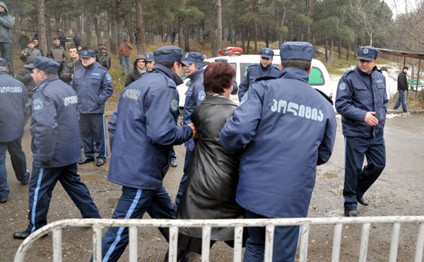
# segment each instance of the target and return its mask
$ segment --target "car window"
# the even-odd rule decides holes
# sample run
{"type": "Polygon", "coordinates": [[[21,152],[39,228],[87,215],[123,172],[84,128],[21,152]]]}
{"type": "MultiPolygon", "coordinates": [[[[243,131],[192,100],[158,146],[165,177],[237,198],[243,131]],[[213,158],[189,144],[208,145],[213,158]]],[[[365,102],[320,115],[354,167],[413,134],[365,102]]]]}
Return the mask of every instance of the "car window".
{"type": "Polygon", "coordinates": [[[325,84],[325,80],[322,72],[319,68],[313,67],[311,72],[309,76],[309,84],[314,85],[323,85],[325,84]]]}
{"type": "Polygon", "coordinates": [[[249,66],[254,63],[240,63],[240,73],[241,77],[245,76],[246,71],[248,66],[249,66]]]}

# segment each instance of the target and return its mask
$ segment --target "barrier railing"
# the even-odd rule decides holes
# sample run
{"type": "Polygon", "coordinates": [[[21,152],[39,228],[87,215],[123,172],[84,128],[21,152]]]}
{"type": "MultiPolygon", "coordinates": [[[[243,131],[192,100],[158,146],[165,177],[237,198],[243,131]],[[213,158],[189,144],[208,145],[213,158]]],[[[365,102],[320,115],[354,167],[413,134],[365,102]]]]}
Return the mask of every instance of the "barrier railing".
{"type": "Polygon", "coordinates": [[[138,261],[137,240],[138,228],[151,227],[169,227],[169,250],[168,257],[169,261],[177,261],[178,228],[185,227],[202,227],[202,261],[209,261],[211,227],[234,227],[234,250],[233,261],[242,262],[242,236],[244,227],[266,227],[265,262],[272,261],[272,251],[275,226],[290,226],[297,225],[301,226],[301,232],[299,250],[299,262],[307,262],[309,235],[311,225],[334,225],[332,253],[332,262],[340,261],[340,250],[343,225],[348,224],[362,224],[362,230],[359,257],[359,262],[366,262],[371,224],[393,224],[390,248],[389,262],[396,262],[401,224],[410,223],[416,223],[418,227],[414,262],[423,262],[424,244],[424,216],[389,216],[385,217],[339,217],[323,218],[243,219],[203,220],[188,220],[146,219],[70,219],[53,222],[36,231],[25,240],[18,249],[15,256],[15,262],[23,262],[27,252],[36,240],[49,233],[53,232],[53,262],[62,262],[62,229],[70,227],[91,227],[93,231],[93,261],[101,261],[102,257],[101,248],[102,229],[106,227],[129,227],[129,261],[133,262],[138,261]]]}

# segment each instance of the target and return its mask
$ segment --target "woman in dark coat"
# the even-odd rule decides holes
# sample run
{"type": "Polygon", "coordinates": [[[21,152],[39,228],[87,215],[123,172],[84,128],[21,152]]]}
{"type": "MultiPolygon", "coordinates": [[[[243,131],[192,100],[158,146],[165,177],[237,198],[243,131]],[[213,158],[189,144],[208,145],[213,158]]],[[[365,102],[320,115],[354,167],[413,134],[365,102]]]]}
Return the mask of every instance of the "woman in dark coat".
{"type": "MultiPolygon", "coordinates": [[[[220,145],[219,135],[222,128],[237,106],[229,99],[232,89],[233,78],[235,74],[234,69],[227,62],[216,62],[208,65],[204,73],[204,86],[206,94],[205,100],[192,112],[191,119],[197,130],[197,141],[189,171],[188,181],[178,209],[177,218],[182,219],[224,219],[239,218],[243,217],[243,211],[234,200],[238,181],[239,165],[239,156],[225,152],[220,145]]],[[[202,232],[202,228],[180,228],[181,235],[179,240],[180,249],[200,253],[202,232]]],[[[234,238],[234,228],[212,228],[211,235],[211,240],[232,241],[234,238]]]]}

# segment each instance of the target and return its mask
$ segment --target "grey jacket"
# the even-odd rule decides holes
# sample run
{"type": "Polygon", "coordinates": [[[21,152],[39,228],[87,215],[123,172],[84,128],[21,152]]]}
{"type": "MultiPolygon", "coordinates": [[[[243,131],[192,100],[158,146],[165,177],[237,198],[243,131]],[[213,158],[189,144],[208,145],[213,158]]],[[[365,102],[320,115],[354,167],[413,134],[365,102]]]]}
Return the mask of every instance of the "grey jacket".
{"type": "Polygon", "coordinates": [[[8,9],[6,4],[4,2],[0,1],[0,6],[1,6],[6,10],[4,11],[6,12],[0,13],[0,42],[12,42],[12,27],[14,26],[15,22],[15,18],[8,13],[8,9]]]}

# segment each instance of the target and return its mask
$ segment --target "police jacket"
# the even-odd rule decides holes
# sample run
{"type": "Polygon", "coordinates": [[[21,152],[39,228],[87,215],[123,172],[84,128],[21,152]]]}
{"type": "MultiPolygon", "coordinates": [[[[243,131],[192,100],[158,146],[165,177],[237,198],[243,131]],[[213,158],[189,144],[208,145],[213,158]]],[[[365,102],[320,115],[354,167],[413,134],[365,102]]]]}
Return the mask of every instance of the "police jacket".
{"type": "Polygon", "coordinates": [[[348,70],[340,80],[338,84],[335,106],[338,113],[342,115],[343,134],[347,137],[371,137],[384,134],[382,133],[385,123],[388,100],[386,94],[385,77],[380,71],[374,68],[370,75],[364,73],[357,67],[354,68],[356,69],[348,70]],[[375,116],[378,120],[379,124],[373,127],[368,125],[364,120],[367,112],[376,112],[375,116]]]}
{"type": "Polygon", "coordinates": [[[60,79],[65,82],[69,84],[71,83],[74,72],[79,68],[82,67],[82,64],[80,59],[77,59],[77,60],[66,63],[63,69],[60,74],[60,79]]]}
{"type": "MultiPolygon", "coordinates": [[[[192,157],[192,161],[188,173],[189,174],[184,193],[179,204],[177,217],[183,219],[215,219],[238,218],[242,216],[244,212],[235,201],[235,195],[237,186],[239,169],[239,157],[223,150],[220,144],[219,137],[220,132],[226,121],[232,114],[236,107],[232,101],[224,97],[218,96],[207,95],[203,103],[194,110],[191,118],[197,129],[197,142],[192,157]]],[[[234,240],[233,228],[212,228],[211,240],[234,240]]],[[[194,237],[201,238],[202,234],[201,228],[182,228],[179,232],[194,237]]]]}
{"type": "Polygon", "coordinates": [[[266,68],[262,66],[262,64],[258,63],[260,64],[255,64],[251,65],[247,68],[245,76],[243,78],[241,83],[238,88],[238,93],[239,101],[242,101],[242,99],[244,95],[248,90],[250,85],[253,83],[256,78],[268,76],[274,77],[278,77],[281,73],[279,69],[271,64],[267,67],[266,68]]]}
{"type": "Polygon", "coordinates": [[[334,109],[328,101],[308,84],[308,73],[302,69],[288,67],[282,71],[280,78],[266,81],[259,81],[251,85],[243,103],[237,109],[221,131],[220,138],[223,148],[229,151],[235,152],[243,150],[240,162],[240,176],[236,195],[236,199],[240,206],[254,213],[268,217],[306,217],[316,176],[316,166],[327,162],[331,155],[334,144],[336,132],[336,121],[334,109]]]}
{"type": "MultiPolygon", "coordinates": [[[[203,82],[204,71],[203,67],[187,77],[190,79],[190,84],[186,93],[186,97],[184,107],[183,122],[186,126],[192,122],[190,118],[192,113],[197,106],[200,105],[205,98],[205,94],[203,82]]],[[[195,145],[194,141],[191,138],[185,145],[188,150],[193,150],[195,145]]]]}
{"type": "Polygon", "coordinates": [[[60,64],[65,62],[65,58],[66,58],[65,54],[65,50],[62,46],[56,47],[58,46],[52,46],[47,56],[48,57],[52,59],[60,64]]]}
{"type": "Polygon", "coordinates": [[[0,69],[0,142],[4,143],[13,141],[22,138],[24,130],[26,113],[28,113],[28,100],[26,87],[19,81],[9,76],[4,70],[0,69]]]}
{"type": "Polygon", "coordinates": [[[177,126],[178,106],[178,93],[176,89],[177,84],[174,80],[179,79],[178,83],[182,83],[178,76],[169,69],[161,65],[157,64],[152,72],[143,76],[123,89],[120,94],[118,107],[110,119],[108,128],[110,136],[111,152],[109,171],[109,180],[120,185],[134,188],[149,189],[157,189],[161,187],[163,179],[169,166],[172,145],[183,143],[192,136],[191,128],[187,126],[177,126]]]}
{"type": "Polygon", "coordinates": [[[80,113],[84,114],[97,113],[104,113],[104,105],[107,99],[111,96],[113,92],[113,88],[112,79],[106,68],[102,67],[97,63],[93,63],[87,67],[80,67],[74,72],[73,77],[71,84],[76,91],[78,96],[79,104],[78,108],[80,113]]]}
{"type": "Polygon", "coordinates": [[[41,82],[36,88],[33,97],[31,112],[31,126],[32,142],[31,147],[33,155],[33,165],[37,167],[60,167],[69,165],[77,162],[80,158],[81,143],[80,139],[78,105],[78,99],[74,90],[57,77],[51,77],[41,82]]]}
{"type": "Polygon", "coordinates": [[[15,18],[9,14],[9,11],[7,5],[2,1],[0,1],[0,6],[2,6],[5,10],[5,12],[1,13],[0,14],[0,42],[12,42],[12,27],[14,26],[15,22],[15,18]]]}
{"type": "Polygon", "coordinates": [[[398,90],[407,91],[408,89],[408,83],[406,73],[402,71],[398,76],[397,80],[398,90]]]}

